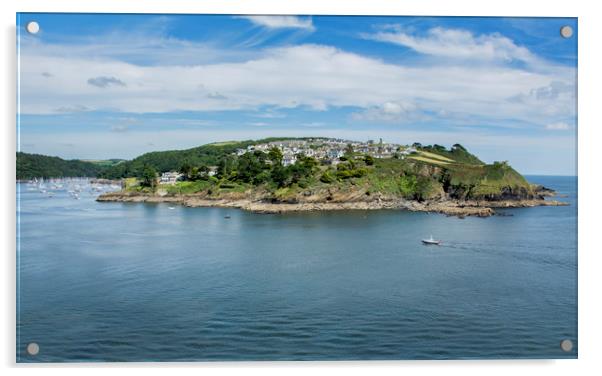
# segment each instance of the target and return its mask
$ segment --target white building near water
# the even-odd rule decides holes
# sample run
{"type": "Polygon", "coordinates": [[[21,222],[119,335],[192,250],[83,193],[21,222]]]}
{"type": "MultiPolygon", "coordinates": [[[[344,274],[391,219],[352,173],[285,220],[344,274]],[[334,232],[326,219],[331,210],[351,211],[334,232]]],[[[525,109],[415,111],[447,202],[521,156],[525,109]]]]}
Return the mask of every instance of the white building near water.
{"type": "Polygon", "coordinates": [[[161,174],[160,181],[159,179],[160,184],[175,184],[177,181],[181,179],[182,176],[183,175],[179,173],[174,171],[169,171],[171,172],[165,172],[161,174]]]}
{"type": "Polygon", "coordinates": [[[213,176],[217,175],[218,170],[218,166],[209,166],[207,174],[207,176],[213,176]]]}

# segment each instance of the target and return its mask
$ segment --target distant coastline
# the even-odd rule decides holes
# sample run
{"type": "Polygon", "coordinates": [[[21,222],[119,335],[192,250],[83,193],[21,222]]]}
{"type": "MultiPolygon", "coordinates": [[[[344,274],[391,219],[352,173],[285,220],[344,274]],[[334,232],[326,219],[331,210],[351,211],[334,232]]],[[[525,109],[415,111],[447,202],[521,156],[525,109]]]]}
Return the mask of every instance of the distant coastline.
{"type": "Polygon", "coordinates": [[[495,209],[540,206],[561,206],[567,203],[546,199],[556,194],[552,189],[531,183],[506,161],[484,162],[458,143],[451,146],[389,143],[381,139],[360,141],[336,138],[313,137],[293,138],[282,137],[242,141],[227,141],[209,144],[190,149],[147,153],[129,161],[115,159],[104,161],[65,161],[58,158],[17,153],[17,177],[69,175],[80,173],[96,173],[97,181],[120,182],[121,191],[102,194],[97,200],[101,202],[170,202],[192,207],[233,207],[260,213],[277,213],[301,211],[399,209],[422,212],[433,212],[461,217],[470,216],[486,217],[496,214],[495,209]]]}

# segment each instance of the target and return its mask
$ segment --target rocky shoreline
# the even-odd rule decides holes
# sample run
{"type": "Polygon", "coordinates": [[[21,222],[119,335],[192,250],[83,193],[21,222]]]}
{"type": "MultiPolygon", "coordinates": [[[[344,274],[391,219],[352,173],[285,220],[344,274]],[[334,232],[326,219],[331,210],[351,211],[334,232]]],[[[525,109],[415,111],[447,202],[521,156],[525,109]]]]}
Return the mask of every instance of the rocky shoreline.
{"type": "Polygon", "coordinates": [[[127,192],[114,192],[101,195],[96,200],[100,202],[128,202],[151,203],[170,203],[182,205],[189,207],[212,207],[235,208],[258,213],[274,214],[292,212],[347,210],[372,210],[393,209],[420,212],[438,213],[450,216],[456,216],[461,218],[467,216],[488,217],[496,214],[495,209],[504,208],[519,208],[541,206],[565,206],[569,203],[553,200],[533,199],[487,201],[477,201],[469,200],[465,201],[451,200],[426,201],[422,202],[401,199],[342,202],[278,202],[247,198],[230,198],[226,199],[210,198],[200,195],[178,195],[174,196],[166,195],[146,194],[127,192]]]}

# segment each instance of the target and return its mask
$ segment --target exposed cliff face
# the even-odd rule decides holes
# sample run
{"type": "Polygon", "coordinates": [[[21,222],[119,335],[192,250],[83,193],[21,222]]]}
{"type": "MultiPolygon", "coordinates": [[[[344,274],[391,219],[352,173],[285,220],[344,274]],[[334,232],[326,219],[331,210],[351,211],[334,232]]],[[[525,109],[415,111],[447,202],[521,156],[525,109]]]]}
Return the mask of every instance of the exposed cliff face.
{"type": "Polygon", "coordinates": [[[444,173],[445,169],[441,167],[418,162],[414,162],[410,161],[409,164],[413,169],[412,173],[420,176],[427,177],[436,177],[441,175],[444,173]]]}
{"type": "Polygon", "coordinates": [[[532,185],[532,189],[535,194],[538,198],[542,199],[546,197],[552,197],[556,196],[556,192],[552,189],[545,187],[541,185],[532,185]]]}
{"type": "Polygon", "coordinates": [[[528,183],[525,178],[505,163],[494,163],[493,165],[463,166],[454,166],[444,169],[439,180],[442,182],[445,191],[450,199],[461,200],[481,200],[496,201],[542,199],[544,198],[536,191],[535,187],[528,183]]]}
{"type": "Polygon", "coordinates": [[[521,186],[504,186],[499,188],[499,192],[480,195],[475,195],[474,199],[475,198],[490,201],[496,201],[519,200],[528,200],[535,199],[536,197],[532,190],[527,187],[521,186]]]}

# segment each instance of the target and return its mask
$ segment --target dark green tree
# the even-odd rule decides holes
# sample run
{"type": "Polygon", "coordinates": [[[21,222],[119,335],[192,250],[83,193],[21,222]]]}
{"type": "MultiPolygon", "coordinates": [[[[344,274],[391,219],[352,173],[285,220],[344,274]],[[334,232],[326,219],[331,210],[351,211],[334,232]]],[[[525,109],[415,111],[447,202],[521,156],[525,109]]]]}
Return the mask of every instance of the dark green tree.
{"type": "Polygon", "coordinates": [[[283,187],[288,186],[291,182],[292,173],[290,168],[280,165],[276,165],[272,167],[271,176],[271,180],[276,183],[278,187],[283,187]]]}
{"type": "Polygon", "coordinates": [[[233,157],[231,156],[224,156],[224,157],[220,159],[218,165],[217,176],[221,178],[228,179],[230,176],[234,171],[235,162],[233,157]]]}
{"type": "Polygon", "coordinates": [[[269,150],[268,155],[268,159],[272,161],[274,165],[278,164],[282,164],[283,155],[282,151],[278,148],[277,147],[273,147],[269,150]]]}
{"type": "Polygon", "coordinates": [[[150,166],[151,165],[147,165],[143,168],[141,176],[141,185],[146,187],[155,188],[157,184],[157,173],[154,167],[150,166]]]}
{"type": "Polygon", "coordinates": [[[178,170],[181,174],[185,175],[188,178],[190,176],[192,168],[193,167],[189,160],[185,160],[181,165],[179,169],[178,170]]]}
{"type": "Polygon", "coordinates": [[[254,153],[247,153],[242,155],[238,160],[236,179],[248,183],[253,183],[255,179],[267,166],[265,162],[266,157],[264,152],[256,152],[254,153]]]}
{"type": "Polygon", "coordinates": [[[460,144],[458,143],[457,143],[452,146],[452,151],[459,150],[466,152],[467,152],[467,149],[460,144]]]}
{"type": "Polygon", "coordinates": [[[345,149],[345,154],[352,155],[353,155],[354,152],[353,145],[349,143],[349,145],[348,143],[345,149]]]}
{"type": "Polygon", "coordinates": [[[208,176],[210,170],[208,166],[203,164],[198,167],[198,179],[205,179],[205,180],[209,178],[209,174],[208,176]]]}

